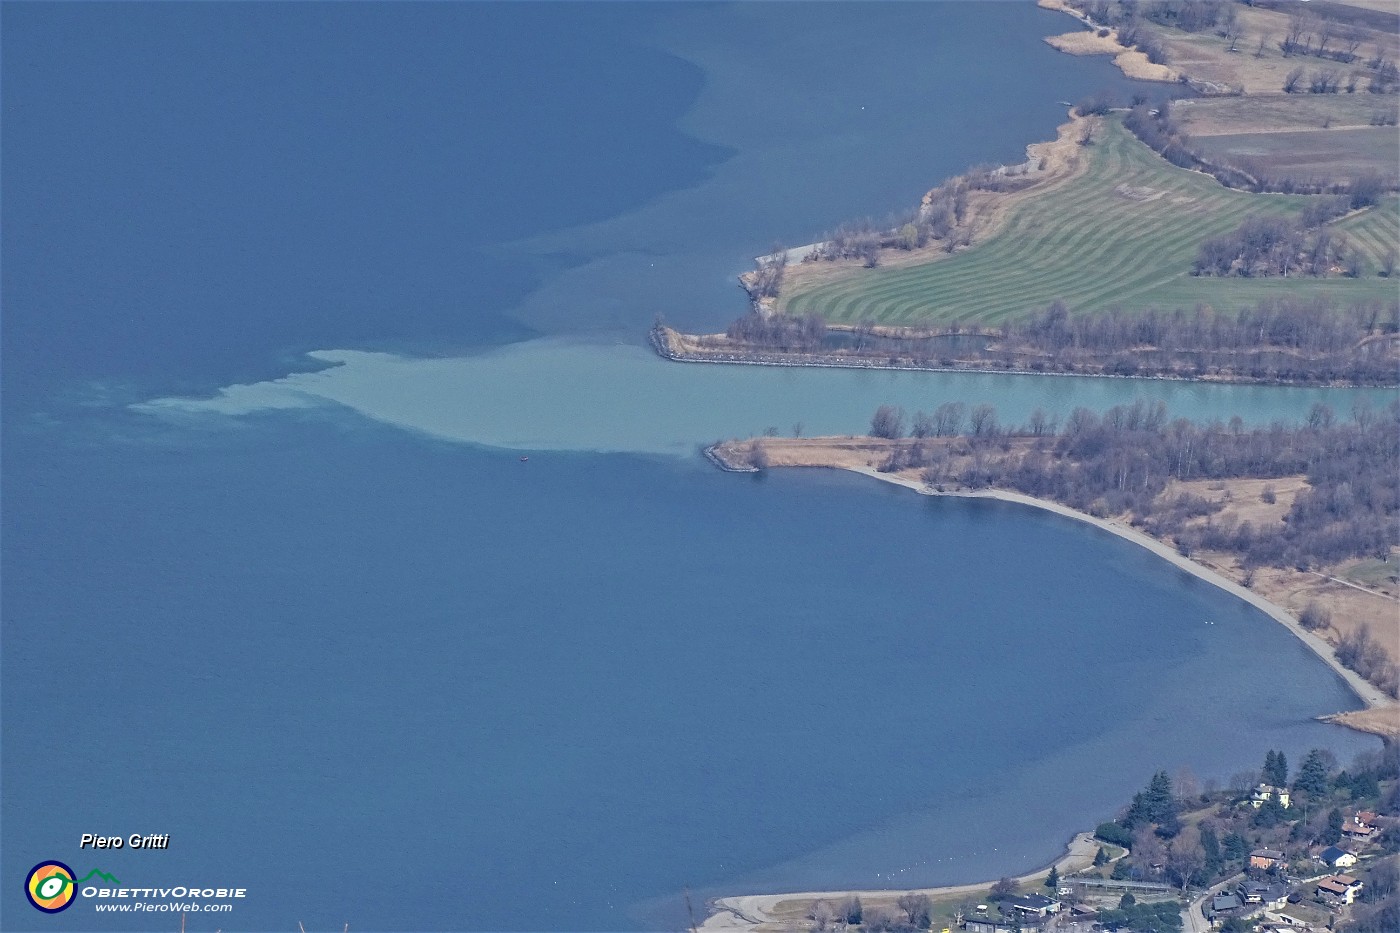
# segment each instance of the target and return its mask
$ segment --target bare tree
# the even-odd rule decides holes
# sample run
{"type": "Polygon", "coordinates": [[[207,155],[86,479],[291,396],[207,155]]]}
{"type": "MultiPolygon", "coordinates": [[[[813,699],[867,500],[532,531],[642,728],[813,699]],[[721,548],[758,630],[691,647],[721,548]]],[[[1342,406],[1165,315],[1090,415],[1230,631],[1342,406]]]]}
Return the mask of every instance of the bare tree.
{"type": "Polygon", "coordinates": [[[1139,828],[1134,833],[1131,848],[1133,865],[1136,872],[1148,877],[1156,876],[1161,871],[1152,867],[1166,863],[1167,851],[1165,843],[1154,831],[1150,825],[1139,828]]]}
{"type": "Polygon", "coordinates": [[[751,293],[758,298],[777,296],[781,289],[787,262],[787,251],[780,245],[775,244],[772,254],[756,261],[756,267],[751,279],[751,293]]]}
{"type": "Polygon", "coordinates": [[[926,438],[932,436],[935,430],[935,426],[933,418],[924,411],[918,410],[914,416],[910,433],[913,437],[920,438],[926,438]]]}
{"type": "Polygon", "coordinates": [[[1231,775],[1228,781],[1228,790],[1235,796],[1241,796],[1247,793],[1254,787],[1258,774],[1253,771],[1240,771],[1231,775]]]}
{"type": "Polygon", "coordinates": [[[1341,60],[1348,63],[1356,60],[1359,47],[1364,40],[1366,33],[1354,26],[1348,26],[1342,30],[1340,35],[1345,50],[1341,53],[1341,60]]]}
{"type": "Polygon", "coordinates": [[[903,409],[895,406],[883,405],[877,409],[872,418],[870,432],[873,437],[896,439],[904,436],[905,424],[905,414],[903,409]]]}
{"type": "Polygon", "coordinates": [[[1038,406],[1031,414],[1028,425],[1028,429],[1033,436],[1039,437],[1053,432],[1050,426],[1049,418],[1045,411],[1038,406]]]}
{"type": "Polygon", "coordinates": [[[1340,80],[1339,72],[1334,69],[1317,69],[1312,75],[1309,86],[1310,92],[1315,94],[1326,93],[1336,93],[1340,80]]]}
{"type": "Polygon", "coordinates": [[[931,900],[927,894],[912,892],[900,896],[897,900],[897,906],[906,914],[909,924],[917,928],[925,928],[929,926],[932,912],[931,900]]]}
{"type": "Polygon", "coordinates": [[[1205,854],[1201,844],[1200,833],[1196,827],[1188,825],[1174,838],[1168,848],[1166,859],[1166,870],[1170,878],[1184,893],[1192,884],[1205,865],[1205,854]]]}
{"type": "Polygon", "coordinates": [[[889,933],[898,929],[902,924],[896,912],[887,907],[875,907],[864,912],[864,926],[867,933],[889,933]]]}
{"type": "Polygon", "coordinates": [[[1301,11],[1290,16],[1285,37],[1280,43],[1280,48],[1286,58],[1303,49],[1303,37],[1309,27],[1309,17],[1301,11]]]}
{"type": "Polygon", "coordinates": [[[1317,29],[1317,17],[1309,13],[1296,13],[1288,17],[1288,31],[1284,38],[1278,45],[1285,57],[1299,53],[1306,56],[1312,46],[1313,29],[1317,29]]]}
{"type": "Polygon", "coordinates": [[[1301,67],[1296,67],[1287,73],[1282,89],[1286,93],[1290,94],[1295,93],[1300,83],[1305,70],[1301,67]]]}
{"type": "Polygon", "coordinates": [[[980,437],[994,435],[998,429],[996,408],[985,402],[974,407],[971,411],[969,419],[973,436],[980,437]]]}
{"type": "Polygon", "coordinates": [[[1200,784],[1193,771],[1188,766],[1182,765],[1173,777],[1173,784],[1177,797],[1183,801],[1192,801],[1200,794],[1200,784]]]}
{"type": "Polygon", "coordinates": [[[1313,53],[1318,57],[1325,57],[1326,46],[1336,34],[1336,26],[1331,20],[1323,19],[1319,25],[1317,32],[1318,44],[1313,53]]]}
{"type": "Polygon", "coordinates": [[[935,432],[936,436],[953,436],[958,434],[961,430],[967,407],[961,402],[941,403],[934,412],[935,432]]]}

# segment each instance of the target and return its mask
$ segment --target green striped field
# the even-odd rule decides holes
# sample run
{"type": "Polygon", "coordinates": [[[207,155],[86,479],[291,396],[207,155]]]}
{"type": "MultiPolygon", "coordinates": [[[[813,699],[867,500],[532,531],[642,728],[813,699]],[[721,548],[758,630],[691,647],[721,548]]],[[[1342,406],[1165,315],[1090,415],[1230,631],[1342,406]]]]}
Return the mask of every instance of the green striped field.
{"type": "Polygon", "coordinates": [[[1245,193],[1225,188],[1208,176],[1175,168],[1144,146],[1113,119],[1089,150],[1090,164],[1083,175],[1014,206],[996,235],[958,255],[916,266],[854,271],[844,278],[782,295],[782,308],[791,313],[821,312],[831,322],[871,321],[893,325],[926,322],[996,323],[1062,299],[1073,311],[1192,307],[1200,303],[1227,310],[1279,295],[1328,295],[1341,304],[1372,298],[1395,299],[1397,281],[1376,276],[1380,256],[1398,242],[1395,200],[1338,224],[1367,256],[1367,273],[1358,279],[1260,279],[1193,277],[1189,271],[1202,240],[1232,230],[1249,215],[1299,212],[1308,199],[1302,196],[1245,193]]]}
{"type": "Polygon", "coordinates": [[[1380,205],[1359,215],[1343,219],[1334,224],[1335,229],[1344,232],[1352,244],[1365,252],[1372,267],[1368,270],[1374,272],[1386,252],[1393,252],[1400,248],[1400,198],[1392,196],[1384,199],[1380,205]]]}

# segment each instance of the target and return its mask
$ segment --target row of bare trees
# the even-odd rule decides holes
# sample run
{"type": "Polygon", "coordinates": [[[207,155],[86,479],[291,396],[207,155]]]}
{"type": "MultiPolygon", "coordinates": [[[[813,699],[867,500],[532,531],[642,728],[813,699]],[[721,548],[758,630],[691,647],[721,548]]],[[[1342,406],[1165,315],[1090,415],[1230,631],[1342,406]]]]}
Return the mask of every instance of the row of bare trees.
{"type": "Polygon", "coordinates": [[[1355,70],[1347,73],[1335,68],[1320,68],[1312,70],[1304,82],[1305,70],[1301,65],[1291,69],[1285,77],[1282,89],[1285,93],[1292,94],[1306,92],[1314,94],[1336,94],[1345,88],[1346,93],[1351,94],[1356,92],[1363,77],[1368,77],[1366,90],[1370,93],[1379,94],[1389,93],[1394,90],[1400,77],[1394,64],[1386,61],[1383,66],[1368,76],[1355,70]],[[1345,76],[1346,84],[1341,84],[1345,76]]]}
{"type": "MultiPolygon", "coordinates": [[[[929,483],[1009,488],[1101,515],[1127,514],[1154,534],[1175,540],[1184,553],[1203,548],[1236,551],[1245,566],[1312,567],[1360,557],[1385,557],[1400,541],[1400,401],[1377,411],[1363,398],[1344,421],[1325,405],[1314,406],[1304,424],[1248,428],[1240,419],[1204,424],[1169,419],[1161,403],[1118,406],[1100,414],[1077,408],[1062,424],[1041,412],[1024,425],[1004,427],[990,404],[966,408],[952,402],[913,422],[926,427],[891,453],[882,470],[921,469],[929,483]],[[1162,497],[1170,480],[1284,477],[1306,475],[1309,487],[1297,495],[1280,527],[1187,522],[1221,507],[1192,497],[1162,497]]],[[[886,406],[873,419],[871,432],[886,437],[902,436],[904,413],[886,406]]]]}
{"type": "Polygon", "coordinates": [[[1289,383],[1395,384],[1399,359],[1392,337],[1400,332],[1400,303],[1368,302],[1341,309],[1322,299],[1270,299],[1230,314],[1199,306],[1193,310],[1071,313],[1061,301],[992,330],[967,330],[955,325],[938,332],[930,327],[903,332],[881,331],[866,321],[845,332],[831,329],[820,315],[747,314],[729,326],[725,341],[712,341],[713,352],[762,361],[790,360],[794,354],[810,362],[838,362],[861,358],[881,365],[1143,375],[1206,376],[1289,383]]]}
{"type": "MultiPolygon", "coordinates": [[[[1351,246],[1345,234],[1322,225],[1308,227],[1301,219],[1275,216],[1255,216],[1247,218],[1232,232],[1207,239],[1199,249],[1192,271],[1196,276],[1237,276],[1241,277],[1300,276],[1324,277],[1339,274],[1354,278],[1361,276],[1366,268],[1361,252],[1351,246]]],[[[1395,267],[1393,261],[1378,271],[1388,277],[1395,267]]]]}
{"type": "MultiPolygon", "coordinates": [[[[1368,37],[1368,32],[1359,26],[1340,22],[1306,9],[1302,9],[1290,15],[1285,35],[1278,45],[1285,58],[1295,55],[1310,55],[1348,64],[1359,60],[1358,50],[1368,37]]],[[[1378,46],[1377,55],[1383,58],[1378,46]]]]}

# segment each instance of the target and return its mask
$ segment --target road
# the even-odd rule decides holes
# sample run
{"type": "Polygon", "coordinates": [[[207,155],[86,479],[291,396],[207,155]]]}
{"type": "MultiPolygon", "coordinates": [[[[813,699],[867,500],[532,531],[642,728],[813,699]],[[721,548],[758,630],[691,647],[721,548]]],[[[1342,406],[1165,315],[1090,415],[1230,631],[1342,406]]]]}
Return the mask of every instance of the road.
{"type": "Polygon", "coordinates": [[[1206,933],[1210,928],[1210,924],[1204,916],[1203,907],[1215,895],[1235,886],[1244,876],[1241,872],[1213,886],[1197,898],[1188,903],[1183,909],[1183,933],[1206,933]]]}

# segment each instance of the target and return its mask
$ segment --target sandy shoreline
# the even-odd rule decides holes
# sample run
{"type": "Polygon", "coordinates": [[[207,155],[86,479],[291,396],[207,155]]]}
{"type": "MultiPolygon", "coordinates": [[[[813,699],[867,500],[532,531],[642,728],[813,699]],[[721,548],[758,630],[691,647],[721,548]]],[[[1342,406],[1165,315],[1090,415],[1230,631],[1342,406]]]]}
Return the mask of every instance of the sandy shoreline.
{"type": "Polygon", "coordinates": [[[1245,587],[1179,553],[1168,545],[1122,523],[1093,516],[1051,501],[1003,490],[955,491],[939,492],[914,479],[883,473],[868,467],[837,467],[910,489],[923,495],[991,499],[1033,507],[1090,524],[1144,548],[1179,568],[1245,601],[1283,625],[1330,667],[1368,708],[1388,708],[1396,705],[1396,701],[1354,672],[1342,666],[1335,656],[1332,646],[1315,634],[1303,628],[1289,612],[1245,587]]]}
{"type": "MultiPolygon", "coordinates": [[[[1067,518],[1084,522],[1146,549],[1175,566],[1249,603],[1286,627],[1338,675],[1369,710],[1395,710],[1397,702],[1352,671],[1342,666],[1326,641],[1303,628],[1289,612],[1230,579],[1182,555],[1168,545],[1119,522],[1099,518],[1050,501],[1003,490],[936,491],[918,479],[881,472],[872,467],[831,464],[820,468],[846,470],[911,490],[922,495],[997,500],[1048,511],[1067,518]]],[[[840,891],[742,895],[719,898],[710,905],[711,914],[701,926],[702,930],[751,930],[763,925],[791,925],[792,918],[775,916],[777,905],[791,901],[838,900],[856,894],[865,902],[891,901],[904,891],[840,891]]],[[[1085,868],[1091,862],[1098,845],[1089,833],[1081,833],[1070,844],[1068,853],[1054,863],[1063,875],[1085,868]]],[[[917,890],[935,898],[984,892],[994,881],[917,890]]],[[[1018,881],[1034,880],[1045,876],[1049,867],[1020,877],[1018,881]]]]}
{"type": "MultiPolygon", "coordinates": [[[[898,897],[911,891],[939,898],[961,895],[982,895],[996,879],[982,882],[931,888],[901,889],[742,895],[719,898],[709,905],[712,912],[699,929],[709,931],[750,930],[761,924],[785,924],[790,922],[789,918],[775,916],[775,909],[784,902],[826,900],[838,901],[848,896],[859,896],[866,907],[885,901],[892,902],[898,897]]],[[[1100,844],[1088,831],[1076,835],[1068,844],[1065,853],[1043,868],[1014,878],[1019,883],[1042,880],[1053,865],[1063,876],[1091,866],[1100,844]]]]}

